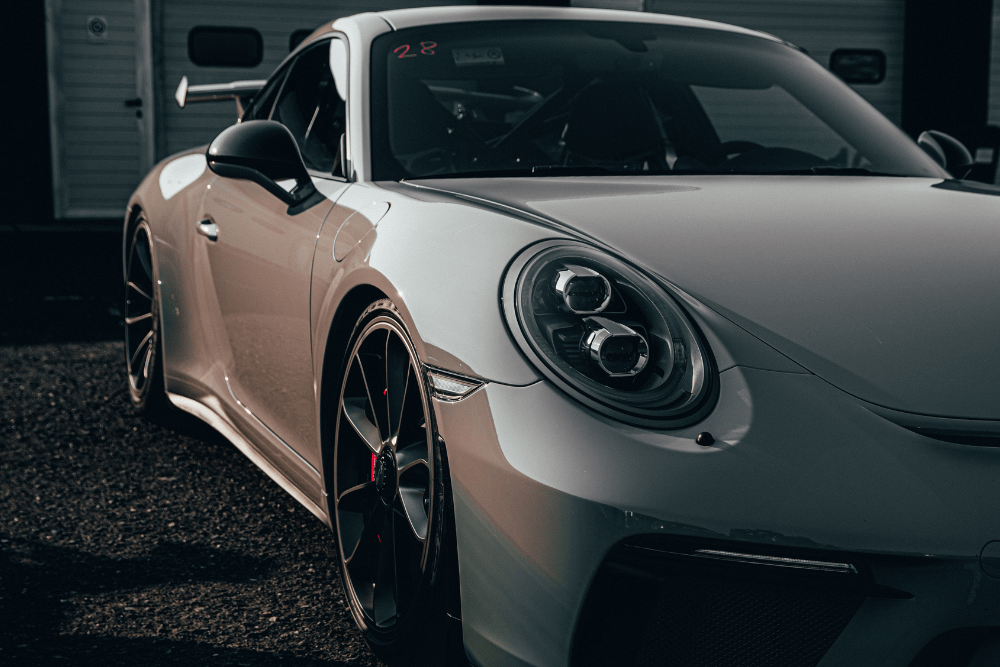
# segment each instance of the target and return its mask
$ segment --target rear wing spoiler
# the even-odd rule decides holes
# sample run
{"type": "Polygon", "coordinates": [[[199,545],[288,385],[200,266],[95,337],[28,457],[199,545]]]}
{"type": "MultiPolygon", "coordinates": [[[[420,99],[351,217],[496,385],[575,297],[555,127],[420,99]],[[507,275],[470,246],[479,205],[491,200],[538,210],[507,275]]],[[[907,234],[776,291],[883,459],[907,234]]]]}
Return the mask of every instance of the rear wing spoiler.
{"type": "Polygon", "coordinates": [[[175,99],[179,107],[183,108],[190,103],[230,100],[235,100],[237,106],[238,116],[242,116],[246,106],[257,92],[265,85],[266,80],[244,80],[221,84],[211,84],[189,85],[187,77],[184,75],[175,93],[175,99]]]}

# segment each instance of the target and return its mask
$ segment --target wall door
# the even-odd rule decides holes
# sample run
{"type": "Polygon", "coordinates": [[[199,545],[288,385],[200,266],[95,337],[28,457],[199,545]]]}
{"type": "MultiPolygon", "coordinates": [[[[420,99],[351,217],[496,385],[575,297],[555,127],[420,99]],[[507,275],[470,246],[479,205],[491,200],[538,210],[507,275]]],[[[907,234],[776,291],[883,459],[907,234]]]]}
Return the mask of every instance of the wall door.
{"type": "Polygon", "coordinates": [[[128,199],[153,162],[153,114],[151,65],[150,0],[45,0],[54,201],[55,218],[122,218],[128,199]]]}

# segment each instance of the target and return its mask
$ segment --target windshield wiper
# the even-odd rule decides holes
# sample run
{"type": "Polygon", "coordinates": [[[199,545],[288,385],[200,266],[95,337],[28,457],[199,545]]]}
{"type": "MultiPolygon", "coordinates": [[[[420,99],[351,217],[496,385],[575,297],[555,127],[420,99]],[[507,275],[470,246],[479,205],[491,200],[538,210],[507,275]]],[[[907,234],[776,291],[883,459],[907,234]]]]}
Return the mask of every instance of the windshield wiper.
{"type": "Polygon", "coordinates": [[[538,165],[528,168],[504,169],[497,169],[474,171],[467,171],[437,174],[408,178],[403,180],[471,178],[516,177],[546,177],[569,176],[645,176],[671,174],[670,170],[638,170],[618,169],[601,166],[538,165]]]}
{"type": "Polygon", "coordinates": [[[654,175],[662,173],[670,173],[657,170],[616,169],[611,167],[592,165],[565,166],[561,165],[537,165],[531,168],[531,175],[536,176],[581,176],[604,175],[654,175]]]}
{"type": "Polygon", "coordinates": [[[900,174],[880,172],[865,168],[855,167],[838,167],[817,166],[806,169],[780,170],[753,172],[727,172],[730,173],[741,173],[745,175],[821,175],[844,176],[869,176],[892,177],[900,177],[905,175],[900,174]]]}
{"type": "Polygon", "coordinates": [[[865,168],[848,168],[819,166],[806,169],[773,170],[769,171],[732,171],[720,172],[706,169],[660,170],[631,170],[592,165],[565,166],[561,165],[537,165],[529,168],[499,169],[457,172],[411,177],[403,180],[475,178],[518,177],[602,176],[652,176],[665,175],[686,176],[697,175],[730,176],[791,175],[848,176],[901,177],[906,175],[873,171],[865,168]]]}

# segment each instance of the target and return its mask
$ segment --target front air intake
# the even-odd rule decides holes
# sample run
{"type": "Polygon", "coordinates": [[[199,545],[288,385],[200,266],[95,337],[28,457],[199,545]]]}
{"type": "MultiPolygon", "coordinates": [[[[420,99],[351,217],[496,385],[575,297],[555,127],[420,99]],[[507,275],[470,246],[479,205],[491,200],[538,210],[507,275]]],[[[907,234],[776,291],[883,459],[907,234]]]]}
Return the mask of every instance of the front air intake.
{"type": "Polygon", "coordinates": [[[758,582],[739,582],[703,576],[679,575],[664,581],[652,605],[649,620],[641,631],[634,663],[636,667],[670,666],[699,667],[811,667],[818,663],[853,616],[863,599],[859,594],[758,582]]]}
{"type": "Polygon", "coordinates": [[[600,568],[588,594],[577,627],[572,656],[572,667],[813,667],[818,664],[867,597],[909,598],[907,593],[875,584],[863,559],[809,550],[765,548],[728,542],[642,536],[616,546],[600,568]]]}

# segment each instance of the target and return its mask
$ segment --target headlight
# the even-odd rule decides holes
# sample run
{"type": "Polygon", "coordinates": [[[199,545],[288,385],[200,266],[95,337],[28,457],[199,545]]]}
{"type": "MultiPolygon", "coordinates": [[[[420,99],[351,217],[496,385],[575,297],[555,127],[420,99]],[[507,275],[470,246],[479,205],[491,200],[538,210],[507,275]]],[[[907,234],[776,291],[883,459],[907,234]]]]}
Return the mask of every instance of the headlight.
{"type": "Polygon", "coordinates": [[[702,419],[713,406],[717,388],[713,363],[701,338],[673,297],[663,288],[632,267],[587,245],[552,241],[529,248],[512,262],[505,278],[502,295],[506,321],[513,336],[527,356],[548,379],[586,406],[617,420],[652,428],[681,428],[702,419]]]}

